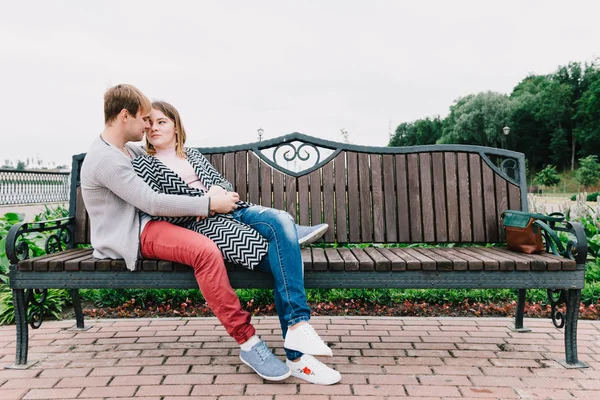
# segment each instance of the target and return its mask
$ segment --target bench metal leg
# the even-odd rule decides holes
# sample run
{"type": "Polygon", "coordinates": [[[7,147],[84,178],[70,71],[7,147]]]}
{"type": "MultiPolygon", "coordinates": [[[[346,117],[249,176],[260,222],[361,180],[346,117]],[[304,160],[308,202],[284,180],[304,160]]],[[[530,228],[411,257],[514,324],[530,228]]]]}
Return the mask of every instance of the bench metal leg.
{"type": "Polygon", "coordinates": [[[78,291],[78,289],[71,289],[70,293],[71,293],[76,320],[76,326],[69,329],[70,330],[77,330],[82,331],[89,330],[92,326],[90,325],[86,327],[84,325],[84,318],[82,309],[81,302],[78,291]]]}
{"type": "Polygon", "coordinates": [[[515,332],[531,332],[531,330],[523,325],[524,312],[525,304],[526,293],[526,289],[518,289],[518,298],[516,311],[515,318],[515,327],[511,330],[515,332]]]}
{"type": "Polygon", "coordinates": [[[583,362],[578,360],[577,347],[577,326],[580,302],[581,298],[581,289],[567,289],[566,308],[565,335],[565,351],[566,359],[556,360],[566,368],[572,369],[575,368],[586,368],[589,366],[583,362]]]}
{"type": "Polygon", "coordinates": [[[25,291],[24,289],[13,289],[12,293],[13,295],[13,302],[15,313],[16,335],[16,354],[15,363],[7,366],[4,368],[11,369],[27,369],[36,363],[27,364],[28,352],[28,330],[27,301],[25,291]]]}

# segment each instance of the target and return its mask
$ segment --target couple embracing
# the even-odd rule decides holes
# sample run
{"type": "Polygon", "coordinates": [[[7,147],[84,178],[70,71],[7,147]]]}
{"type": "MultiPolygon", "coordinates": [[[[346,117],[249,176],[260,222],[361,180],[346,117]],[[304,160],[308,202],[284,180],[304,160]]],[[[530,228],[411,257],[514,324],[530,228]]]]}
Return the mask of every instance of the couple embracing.
{"type": "Polygon", "coordinates": [[[240,360],[266,380],[283,380],[291,375],[315,384],[335,384],[342,378],[338,372],[322,363],[313,356],[332,356],[332,351],[310,325],[310,310],[306,301],[300,245],[319,239],[329,227],[325,224],[309,227],[296,225],[293,218],[286,212],[241,201],[231,184],[197,150],[185,147],[186,133],[178,111],[167,102],[151,102],[138,88],[123,84],[108,89],[104,96],[105,128],[89,149],[81,170],[81,186],[84,200],[91,222],[91,240],[96,258],[124,259],[129,270],[134,270],[140,259],[159,259],[190,265],[203,296],[230,336],[240,345],[240,360]],[[271,273],[275,281],[274,296],[283,336],[286,361],[280,361],[256,334],[249,313],[243,309],[229,281],[224,260],[241,264],[251,270],[255,269],[271,273]],[[130,142],[140,142],[145,136],[146,142],[144,148],[130,142]]]}

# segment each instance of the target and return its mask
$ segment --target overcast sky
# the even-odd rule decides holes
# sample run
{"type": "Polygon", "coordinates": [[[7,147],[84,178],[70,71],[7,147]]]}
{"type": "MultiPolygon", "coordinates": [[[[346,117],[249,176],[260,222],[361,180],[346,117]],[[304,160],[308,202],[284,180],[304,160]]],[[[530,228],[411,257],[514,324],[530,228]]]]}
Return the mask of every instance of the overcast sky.
{"type": "Polygon", "coordinates": [[[600,36],[597,19],[600,12],[599,1],[378,1],[374,0],[306,1],[3,1],[0,16],[0,107],[2,111],[0,161],[37,156],[61,164],[70,163],[72,154],[85,152],[103,128],[103,92],[110,86],[126,82],[138,87],[153,100],[167,100],[181,111],[191,147],[240,144],[256,140],[258,128],[263,127],[265,139],[296,131],[341,142],[340,128],[347,130],[353,144],[387,145],[389,132],[400,123],[428,116],[447,116],[449,106],[460,96],[490,90],[507,93],[529,73],[546,74],[571,61],[591,61],[600,54],[600,36]]]}

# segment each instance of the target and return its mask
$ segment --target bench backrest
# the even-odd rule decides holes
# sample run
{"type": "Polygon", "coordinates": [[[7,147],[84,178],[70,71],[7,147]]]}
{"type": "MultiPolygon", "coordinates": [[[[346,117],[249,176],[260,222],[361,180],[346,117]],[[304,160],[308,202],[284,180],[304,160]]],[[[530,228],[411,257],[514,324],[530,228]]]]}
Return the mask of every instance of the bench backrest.
{"type": "MultiPolygon", "coordinates": [[[[220,172],[232,183],[242,199],[269,207],[286,210],[302,225],[312,225],[325,222],[331,226],[324,238],[327,243],[448,243],[455,242],[478,243],[502,242],[500,215],[506,209],[527,209],[524,155],[520,153],[487,147],[459,145],[439,145],[404,147],[366,147],[327,141],[296,133],[270,140],[237,146],[199,149],[220,172]]],[[[79,171],[85,154],[73,156],[71,199],[71,215],[76,217],[75,243],[89,243],[89,221],[79,187],[79,171]]]]}

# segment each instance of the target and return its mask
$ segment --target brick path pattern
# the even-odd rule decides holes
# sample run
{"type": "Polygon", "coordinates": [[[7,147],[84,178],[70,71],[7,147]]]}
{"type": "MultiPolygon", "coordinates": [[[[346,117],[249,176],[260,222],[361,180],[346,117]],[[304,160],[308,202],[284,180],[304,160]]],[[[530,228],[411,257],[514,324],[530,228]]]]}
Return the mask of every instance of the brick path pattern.
{"type": "MultiPolygon", "coordinates": [[[[511,332],[512,320],[503,318],[414,318],[314,317],[312,323],[334,350],[334,357],[324,360],[342,373],[342,382],[333,386],[317,386],[291,377],[282,383],[266,383],[239,360],[239,348],[214,318],[173,319],[129,319],[86,321],[93,328],[84,332],[69,331],[74,321],[45,322],[39,330],[30,330],[30,361],[39,361],[32,368],[25,370],[0,369],[0,399],[117,399],[129,398],[154,400],[211,399],[229,400],[250,397],[259,400],[301,399],[326,400],[405,398],[425,400],[458,399],[600,399],[600,321],[580,321],[578,333],[580,359],[590,365],[588,369],[565,370],[553,358],[563,357],[563,331],[554,328],[550,320],[527,319],[525,323],[533,333],[511,332]]],[[[259,335],[284,359],[278,319],[271,317],[253,319],[259,335]]],[[[15,326],[1,326],[0,331],[0,360],[4,366],[14,361],[15,343],[15,326]]]]}

